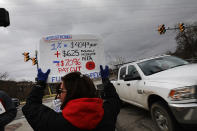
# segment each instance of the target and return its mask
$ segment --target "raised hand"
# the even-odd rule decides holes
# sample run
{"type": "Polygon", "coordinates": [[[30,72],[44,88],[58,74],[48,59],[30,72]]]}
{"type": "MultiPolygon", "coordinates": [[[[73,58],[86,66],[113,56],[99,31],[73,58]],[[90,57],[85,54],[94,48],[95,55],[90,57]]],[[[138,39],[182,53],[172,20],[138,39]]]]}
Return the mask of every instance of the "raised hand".
{"type": "Polygon", "coordinates": [[[37,77],[38,82],[39,81],[46,82],[48,78],[49,72],[50,74],[50,69],[48,69],[46,73],[43,73],[41,69],[39,67],[37,77]]]}
{"type": "Polygon", "coordinates": [[[102,79],[110,78],[109,77],[109,67],[107,66],[106,65],[104,70],[102,65],[100,65],[100,72],[102,79]]]}

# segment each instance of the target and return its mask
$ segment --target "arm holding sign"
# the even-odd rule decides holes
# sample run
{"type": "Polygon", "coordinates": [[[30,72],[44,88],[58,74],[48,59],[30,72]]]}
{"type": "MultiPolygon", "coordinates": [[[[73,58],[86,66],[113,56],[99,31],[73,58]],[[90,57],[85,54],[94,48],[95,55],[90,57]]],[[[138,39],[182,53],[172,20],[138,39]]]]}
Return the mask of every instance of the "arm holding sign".
{"type": "Polygon", "coordinates": [[[12,121],[16,116],[17,110],[11,99],[5,92],[1,91],[0,92],[0,101],[1,107],[0,114],[0,130],[4,130],[5,125],[6,125],[12,121]],[[1,112],[2,111],[4,110],[4,112],[1,112]]]}
{"type": "Polygon", "coordinates": [[[104,88],[104,97],[103,99],[105,100],[104,104],[104,108],[108,109],[113,113],[114,119],[113,118],[114,122],[116,122],[116,120],[117,116],[120,111],[120,99],[113,84],[110,82],[109,77],[109,67],[107,66],[106,65],[104,70],[102,66],[100,66],[100,72],[102,80],[102,81],[104,88]]]}
{"type": "Polygon", "coordinates": [[[42,104],[42,99],[44,95],[44,90],[46,86],[46,82],[49,74],[50,73],[50,69],[48,69],[46,73],[43,73],[41,69],[38,69],[37,79],[37,83],[36,84],[33,88],[28,97],[26,101],[26,103],[22,109],[23,114],[24,114],[28,122],[34,130],[45,130],[40,127],[44,127],[43,126],[40,121],[47,121],[47,119],[46,115],[47,115],[54,111],[52,110],[51,110],[47,107],[42,104]]]}
{"type": "Polygon", "coordinates": [[[37,79],[37,83],[35,87],[33,87],[32,91],[27,99],[27,103],[31,104],[33,103],[37,103],[42,104],[42,99],[44,94],[44,90],[46,86],[46,82],[48,78],[49,72],[50,74],[50,69],[48,69],[46,73],[43,73],[41,69],[38,69],[37,79]]]}
{"type": "Polygon", "coordinates": [[[42,104],[42,99],[44,94],[44,90],[46,86],[46,83],[50,70],[49,70],[45,73],[42,72],[41,69],[38,69],[38,73],[37,78],[38,79],[37,83],[33,88],[26,101],[26,104],[23,106],[22,111],[29,124],[30,124],[33,129],[33,130],[46,131],[46,130],[48,131],[61,130],[61,125],[67,126],[68,124],[69,123],[65,120],[64,119],[61,113],[58,113],[56,112],[52,109],[42,104]]]}

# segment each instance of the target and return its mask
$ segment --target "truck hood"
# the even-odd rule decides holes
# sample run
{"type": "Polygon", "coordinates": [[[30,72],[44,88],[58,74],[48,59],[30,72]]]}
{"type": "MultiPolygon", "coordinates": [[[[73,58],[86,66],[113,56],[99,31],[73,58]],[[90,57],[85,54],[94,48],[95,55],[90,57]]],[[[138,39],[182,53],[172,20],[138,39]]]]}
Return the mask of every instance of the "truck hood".
{"type": "Polygon", "coordinates": [[[159,72],[149,76],[145,76],[147,77],[144,79],[151,81],[163,82],[168,83],[172,83],[184,86],[195,85],[197,85],[197,64],[187,64],[189,65],[185,65],[177,67],[176,67],[163,71],[159,72]]]}

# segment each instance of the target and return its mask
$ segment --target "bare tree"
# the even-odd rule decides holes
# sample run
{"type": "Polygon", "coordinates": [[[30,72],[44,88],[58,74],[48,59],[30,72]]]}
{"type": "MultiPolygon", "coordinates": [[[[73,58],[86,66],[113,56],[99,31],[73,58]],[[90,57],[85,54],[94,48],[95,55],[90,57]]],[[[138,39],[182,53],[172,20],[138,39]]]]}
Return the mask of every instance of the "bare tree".
{"type": "Polygon", "coordinates": [[[0,80],[6,80],[8,77],[9,76],[7,72],[3,72],[5,73],[0,73],[0,80]]]}
{"type": "Polygon", "coordinates": [[[186,24],[186,27],[184,31],[182,32],[179,31],[179,29],[175,39],[177,43],[177,46],[175,52],[170,52],[169,50],[168,54],[174,55],[185,59],[192,59],[197,58],[197,22],[196,22],[192,24],[186,24]]]}
{"type": "Polygon", "coordinates": [[[114,61],[113,59],[110,63],[110,65],[114,67],[115,68],[117,68],[126,62],[126,59],[125,58],[121,56],[117,56],[117,58],[116,56],[114,61]]]}

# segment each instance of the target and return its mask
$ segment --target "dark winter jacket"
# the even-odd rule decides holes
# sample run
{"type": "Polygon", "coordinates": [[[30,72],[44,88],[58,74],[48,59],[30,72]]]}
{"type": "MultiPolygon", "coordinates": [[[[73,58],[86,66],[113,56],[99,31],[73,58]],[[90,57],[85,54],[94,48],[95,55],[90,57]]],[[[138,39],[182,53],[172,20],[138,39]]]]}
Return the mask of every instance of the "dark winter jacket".
{"type": "Polygon", "coordinates": [[[33,129],[37,131],[79,131],[83,130],[104,131],[114,131],[116,122],[117,116],[120,110],[120,100],[113,85],[109,82],[105,85],[104,89],[105,95],[105,100],[103,101],[102,99],[98,98],[85,98],[75,99],[68,102],[62,111],[62,113],[57,113],[53,110],[46,106],[42,104],[42,98],[44,93],[44,89],[43,86],[45,86],[43,83],[34,87],[33,88],[26,102],[26,104],[22,109],[23,112],[27,120],[33,129]]]}
{"type": "Polygon", "coordinates": [[[6,125],[12,121],[16,116],[17,110],[11,99],[5,92],[1,91],[0,92],[0,101],[2,104],[5,110],[5,112],[1,114],[0,115],[0,131],[4,131],[4,129],[5,125],[6,125]]]}

